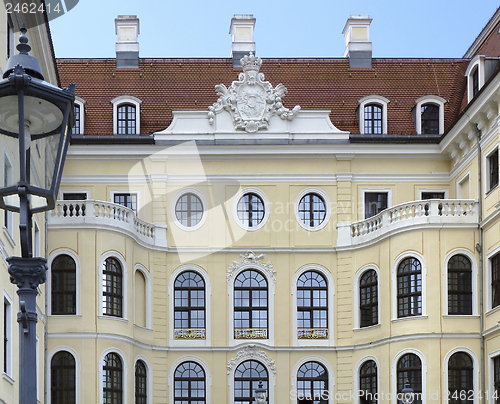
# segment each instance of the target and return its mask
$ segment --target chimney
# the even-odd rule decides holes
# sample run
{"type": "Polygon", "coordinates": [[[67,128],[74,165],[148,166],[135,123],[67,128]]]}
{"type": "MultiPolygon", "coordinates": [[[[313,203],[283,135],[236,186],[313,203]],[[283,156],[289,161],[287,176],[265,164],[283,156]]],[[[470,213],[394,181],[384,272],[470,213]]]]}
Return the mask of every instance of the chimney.
{"type": "Polygon", "coordinates": [[[116,43],[116,64],[117,68],[138,68],[139,50],[139,44],[137,39],[140,32],[139,27],[139,20],[136,15],[119,15],[115,20],[115,28],[118,39],[116,43]]]}
{"type": "Polygon", "coordinates": [[[230,30],[229,32],[232,38],[231,55],[233,62],[233,67],[241,67],[240,59],[244,56],[250,53],[256,54],[255,53],[256,46],[253,40],[253,35],[256,19],[251,15],[243,15],[235,14],[231,21],[230,30]]]}
{"type": "Polygon", "coordinates": [[[369,15],[350,15],[344,27],[343,34],[345,37],[345,50],[343,56],[349,58],[349,63],[351,68],[372,68],[372,44],[369,40],[369,27],[372,21],[369,15]]]}

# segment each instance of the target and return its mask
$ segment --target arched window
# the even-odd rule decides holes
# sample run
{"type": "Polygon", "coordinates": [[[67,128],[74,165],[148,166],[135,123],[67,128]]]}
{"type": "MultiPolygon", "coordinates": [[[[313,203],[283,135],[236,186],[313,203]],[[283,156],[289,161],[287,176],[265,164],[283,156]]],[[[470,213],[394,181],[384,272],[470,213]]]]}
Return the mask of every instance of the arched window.
{"type": "Polygon", "coordinates": [[[205,283],[202,277],[198,273],[191,271],[185,271],[176,278],[174,285],[174,338],[179,339],[205,338],[205,283]]]}
{"type": "Polygon", "coordinates": [[[398,267],[397,278],[397,286],[398,318],[421,315],[422,313],[422,275],[421,264],[419,260],[413,257],[408,257],[401,261],[398,267]]]}
{"type": "Polygon", "coordinates": [[[305,362],[299,369],[297,373],[297,403],[318,404],[327,404],[329,400],[328,381],[328,372],[324,366],[317,362],[305,362]]]}
{"type": "Polygon", "coordinates": [[[123,369],[122,362],[118,354],[114,353],[110,353],[105,356],[103,363],[103,404],[122,404],[123,396],[123,369]]]}
{"type": "Polygon", "coordinates": [[[365,327],[378,324],[378,279],[376,271],[371,269],[364,272],[359,281],[360,305],[360,327],[365,327]]]}
{"type": "Polygon", "coordinates": [[[185,362],[180,364],[175,371],[174,378],[174,404],[202,404],[206,402],[206,386],[205,373],[200,365],[194,362],[185,362]]]}
{"type": "Polygon", "coordinates": [[[234,287],[234,339],[240,339],[255,338],[268,339],[268,291],[267,282],[263,275],[259,272],[254,270],[245,270],[239,274],[235,280],[234,287]]]}
{"type": "Polygon", "coordinates": [[[326,280],[319,272],[311,271],[306,271],[297,280],[297,329],[299,339],[318,338],[328,338],[328,286],[326,280]]]}
{"type": "Polygon", "coordinates": [[[56,257],[53,261],[51,267],[51,315],[69,315],[76,314],[76,265],[74,259],[68,255],[63,254],[56,257]]]}
{"type": "Polygon", "coordinates": [[[254,402],[254,392],[256,388],[258,388],[260,380],[262,383],[262,387],[267,390],[268,394],[266,395],[269,397],[269,387],[268,373],[265,367],[260,362],[252,360],[242,362],[235,370],[234,379],[234,404],[249,404],[254,402]]]}
{"type": "Polygon", "coordinates": [[[421,134],[439,134],[439,106],[431,103],[421,105],[421,134]]]}
{"type": "Polygon", "coordinates": [[[237,209],[238,218],[243,225],[247,227],[255,227],[259,225],[264,218],[265,212],[264,203],[260,196],[254,193],[248,193],[243,195],[238,202],[237,209]]]}
{"type": "Polygon", "coordinates": [[[75,359],[72,354],[66,351],[60,351],[53,356],[51,362],[51,396],[51,404],[76,404],[76,368],[75,359]]]}
{"type": "Polygon", "coordinates": [[[136,106],[129,104],[122,104],[117,107],[117,124],[118,134],[136,134],[136,106]]]}
{"type": "MultiPolygon", "coordinates": [[[[406,381],[408,381],[415,394],[416,393],[422,393],[422,366],[420,358],[415,354],[409,353],[404,355],[398,360],[397,369],[397,393],[400,394],[405,386],[406,381]]],[[[422,404],[421,394],[415,397],[414,404],[422,404]]]]}
{"type": "Polygon", "coordinates": [[[470,259],[465,256],[465,255],[459,254],[453,256],[448,262],[448,314],[453,315],[472,315],[472,271],[470,259]]]}
{"type": "Polygon", "coordinates": [[[77,135],[81,134],[80,133],[80,123],[81,125],[80,118],[80,113],[81,109],[80,105],[79,105],[75,103],[74,106],[74,125],[72,129],[72,134],[77,135]]]}
{"type": "Polygon", "coordinates": [[[448,392],[449,402],[453,404],[465,404],[473,402],[473,383],[473,362],[471,357],[465,352],[456,352],[450,358],[448,364],[448,392]]]}
{"type": "Polygon", "coordinates": [[[103,276],[103,314],[106,315],[118,317],[122,317],[123,302],[123,287],[122,283],[123,279],[123,275],[121,265],[117,259],[109,257],[104,261],[103,276]]]}
{"type": "Polygon", "coordinates": [[[148,305],[147,286],[147,282],[145,277],[142,271],[137,269],[135,272],[134,297],[135,312],[134,323],[141,327],[147,327],[148,305]]]}
{"type": "Polygon", "coordinates": [[[374,360],[366,360],[361,367],[359,372],[360,388],[360,393],[363,392],[363,395],[360,394],[360,404],[377,404],[376,396],[377,398],[377,366],[374,360]]]}
{"type": "Polygon", "coordinates": [[[322,197],[315,193],[308,193],[302,197],[299,203],[298,211],[301,221],[307,226],[312,228],[318,226],[325,220],[326,214],[326,208],[325,203],[322,197]]]}
{"type": "Polygon", "coordinates": [[[135,367],[135,404],[147,404],[147,371],[146,366],[142,360],[137,360],[135,367]]]}
{"type": "Polygon", "coordinates": [[[364,134],[382,134],[382,107],[377,104],[369,104],[364,106],[364,134]]]}

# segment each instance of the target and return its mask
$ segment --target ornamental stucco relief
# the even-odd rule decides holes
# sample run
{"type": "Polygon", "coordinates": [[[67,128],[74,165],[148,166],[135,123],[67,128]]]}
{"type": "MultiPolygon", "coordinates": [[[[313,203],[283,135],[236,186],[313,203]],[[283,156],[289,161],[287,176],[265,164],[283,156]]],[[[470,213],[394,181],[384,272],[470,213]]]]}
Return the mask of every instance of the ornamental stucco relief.
{"type": "Polygon", "coordinates": [[[236,365],[246,360],[257,360],[264,364],[270,370],[275,374],[276,374],[275,360],[270,359],[264,351],[260,350],[254,345],[249,345],[242,350],[237,353],[236,358],[229,360],[227,364],[227,374],[230,375],[236,365]]]}
{"type": "Polygon", "coordinates": [[[258,255],[251,251],[247,251],[247,252],[239,256],[243,258],[239,263],[235,261],[230,265],[227,271],[227,282],[229,283],[232,279],[236,271],[241,267],[249,264],[253,265],[256,269],[260,269],[269,273],[272,277],[275,284],[277,279],[275,277],[276,271],[273,267],[272,261],[265,264],[262,261],[266,254],[262,254],[258,255]]]}

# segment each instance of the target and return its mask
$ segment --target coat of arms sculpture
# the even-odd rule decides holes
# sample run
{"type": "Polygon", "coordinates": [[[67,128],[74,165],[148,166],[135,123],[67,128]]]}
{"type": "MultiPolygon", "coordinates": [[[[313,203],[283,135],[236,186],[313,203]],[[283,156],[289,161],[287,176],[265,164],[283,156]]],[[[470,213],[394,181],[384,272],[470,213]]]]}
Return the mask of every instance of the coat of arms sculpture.
{"type": "Polygon", "coordinates": [[[261,57],[256,57],[251,53],[241,58],[241,64],[243,68],[243,73],[238,74],[239,81],[234,81],[228,89],[223,83],[215,86],[216,91],[219,97],[216,103],[209,107],[208,115],[210,124],[214,123],[215,114],[224,109],[232,115],[236,129],[243,129],[247,132],[254,133],[261,129],[267,129],[269,125],[269,119],[276,114],[283,120],[292,120],[299,112],[301,106],[296,106],[291,110],[283,106],[282,98],[287,92],[286,87],[282,84],[278,84],[274,89],[269,82],[264,81],[264,74],[259,72],[262,62],[261,57]]]}

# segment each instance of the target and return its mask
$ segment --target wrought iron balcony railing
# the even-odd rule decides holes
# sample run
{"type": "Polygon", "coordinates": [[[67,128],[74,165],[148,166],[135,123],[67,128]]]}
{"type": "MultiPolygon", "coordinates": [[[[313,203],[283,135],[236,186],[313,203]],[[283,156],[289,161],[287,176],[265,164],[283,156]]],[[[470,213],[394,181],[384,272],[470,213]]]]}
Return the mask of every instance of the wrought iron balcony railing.
{"type": "Polygon", "coordinates": [[[266,328],[259,328],[257,329],[235,329],[234,332],[234,338],[237,339],[267,339],[268,337],[268,329],[266,328]]]}
{"type": "Polygon", "coordinates": [[[327,339],[328,337],[328,330],[326,327],[325,329],[311,328],[312,329],[300,328],[302,329],[297,329],[297,338],[300,339],[327,339]]]}
{"type": "Polygon", "coordinates": [[[205,339],[206,337],[205,329],[175,329],[174,332],[174,339],[205,339]]]}

